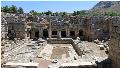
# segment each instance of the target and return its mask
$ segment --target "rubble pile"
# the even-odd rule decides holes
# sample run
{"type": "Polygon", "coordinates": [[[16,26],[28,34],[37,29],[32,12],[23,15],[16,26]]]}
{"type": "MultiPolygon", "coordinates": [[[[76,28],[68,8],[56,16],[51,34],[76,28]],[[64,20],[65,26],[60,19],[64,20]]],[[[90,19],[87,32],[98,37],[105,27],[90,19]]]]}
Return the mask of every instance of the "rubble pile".
{"type": "Polygon", "coordinates": [[[25,63],[34,62],[34,59],[38,56],[39,52],[44,46],[45,45],[44,42],[46,42],[41,39],[42,43],[41,44],[40,39],[38,43],[38,41],[32,41],[32,39],[25,39],[19,40],[21,39],[15,39],[17,40],[12,41],[14,40],[2,40],[2,48],[1,46],[2,50],[1,49],[2,53],[2,58],[1,56],[2,60],[2,65],[8,62],[17,63],[25,63]]]}

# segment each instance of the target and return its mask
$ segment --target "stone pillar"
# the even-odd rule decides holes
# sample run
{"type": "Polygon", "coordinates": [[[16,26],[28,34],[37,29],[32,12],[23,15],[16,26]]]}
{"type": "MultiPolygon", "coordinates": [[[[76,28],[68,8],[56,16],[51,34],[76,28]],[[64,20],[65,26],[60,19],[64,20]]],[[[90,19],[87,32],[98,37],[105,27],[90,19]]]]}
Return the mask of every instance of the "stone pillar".
{"type": "Polygon", "coordinates": [[[79,37],[79,30],[77,30],[79,29],[75,30],[75,37],[79,37]]]}
{"type": "Polygon", "coordinates": [[[39,28],[39,37],[42,38],[43,36],[43,29],[41,28],[39,28]]]}
{"type": "Polygon", "coordinates": [[[66,30],[66,37],[70,37],[70,32],[68,27],[66,30]]]}
{"type": "Polygon", "coordinates": [[[59,38],[61,38],[61,31],[59,29],[58,34],[59,38]]]}
{"type": "Polygon", "coordinates": [[[27,37],[27,32],[25,32],[25,39],[28,39],[30,37],[27,37]]]}
{"type": "Polygon", "coordinates": [[[31,35],[32,40],[35,36],[35,29],[32,29],[31,34],[31,35]]]}
{"type": "Polygon", "coordinates": [[[27,38],[28,32],[27,27],[23,33],[24,33],[24,38],[27,39],[28,37],[27,38]]]}
{"type": "Polygon", "coordinates": [[[52,34],[51,33],[51,29],[49,29],[49,37],[50,39],[52,34]]]}
{"type": "Polygon", "coordinates": [[[49,37],[50,39],[52,34],[50,33],[52,32],[51,29],[51,20],[49,23],[49,37]]]}

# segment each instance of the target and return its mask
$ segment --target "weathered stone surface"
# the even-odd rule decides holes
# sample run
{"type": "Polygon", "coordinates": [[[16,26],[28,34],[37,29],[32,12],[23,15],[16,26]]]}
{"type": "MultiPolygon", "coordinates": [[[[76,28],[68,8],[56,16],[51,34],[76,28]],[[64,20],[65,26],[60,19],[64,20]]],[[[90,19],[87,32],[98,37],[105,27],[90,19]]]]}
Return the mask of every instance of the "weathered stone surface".
{"type": "Polygon", "coordinates": [[[110,32],[111,36],[110,34],[109,48],[109,57],[112,61],[112,68],[120,68],[120,64],[119,66],[120,60],[120,17],[116,17],[112,18],[113,21],[111,27],[111,32],[110,30],[111,34],[110,32]]]}
{"type": "MultiPolygon", "coordinates": [[[[45,39],[49,37],[49,38],[56,37],[57,39],[58,40],[54,39],[51,40],[55,42],[53,43],[72,43],[73,45],[73,46],[79,54],[80,56],[86,53],[92,52],[92,50],[84,51],[84,47],[80,45],[78,47],[77,43],[80,41],[78,39],[75,44],[74,42],[61,38],[73,38],[80,37],[81,40],[93,41],[93,40],[97,39],[101,41],[102,40],[108,40],[110,37],[109,48],[109,57],[112,61],[112,68],[120,68],[120,64],[119,66],[120,60],[120,17],[99,17],[101,16],[95,17],[97,16],[90,17],[72,16],[61,17],[59,16],[32,16],[25,14],[18,14],[2,13],[1,18],[1,31],[2,39],[6,39],[8,38],[14,40],[14,41],[15,42],[6,40],[8,41],[1,40],[3,41],[2,46],[2,59],[5,60],[1,62],[5,62],[10,61],[14,59],[17,60],[19,60],[20,58],[20,61],[28,62],[32,60],[30,59],[29,58],[32,57],[28,54],[28,56],[24,55],[24,56],[21,54],[31,53],[33,54],[34,50],[35,49],[39,49],[39,47],[39,46],[43,46],[47,44],[47,42],[37,44],[30,41],[33,39],[33,40],[37,40],[39,38],[45,38],[45,39]],[[26,44],[30,44],[32,47],[29,48],[25,48],[27,47],[26,44]],[[56,31],[56,35],[52,34],[52,31],[56,31]],[[24,59],[26,57],[27,57],[27,59],[24,59]],[[21,57],[23,58],[22,60],[21,59],[21,57]],[[17,59],[18,56],[19,59],[17,59]],[[34,47],[37,46],[38,46],[38,47],[34,47]],[[21,39],[23,40],[20,40],[21,39]],[[83,49],[80,49],[81,48],[83,49]],[[16,56],[16,59],[15,58],[16,56]]],[[[36,51],[34,55],[32,55],[33,58],[37,53],[36,51]]],[[[52,41],[50,40],[48,40],[48,43],[52,41]]],[[[38,41],[41,42],[43,41],[38,41]]],[[[82,42],[81,44],[83,45],[82,42]]]]}
{"type": "MultiPolygon", "coordinates": [[[[59,34],[62,34],[62,31],[65,31],[66,34],[65,37],[69,37],[74,38],[79,37],[82,39],[80,40],[85,40],[92,41],[98,38],[100,40],[107,40],[109,39],[110,29],[110,25],[112,21],[112,23],[116,22],[113,20],[119,21],[119,17],[115,19],[112,19],[112,17],[100,16],[96,17],[96,16],[91,17],[87,16],[89,17],[73,16],[67,16],[63,17],[57,16],[31,16],[27,14],[16,14],[2,13],[2,22],[5,23],[6,23],[7,26],[5,26],[5,24],[2,24],[2,36],[8,36],[8,37],[13,39],[14,38],[22,38],[20,39],[29,38],[33,39],[35,38],[54,37],[59,38],[63,36],[59,34]],[[57,31],[57,35],[55,36],[50,33],[53,31],[57,31]],[[70,36],[70,31],[74,31],[75,32],[73,36],[70,36]],[[44,32],[45,29],[49,32],[47,33],[44,32]],[[4,31],[5,29],[7,30],[6,32],[4,31]],[[82,31],[80,34],[80,30],[82,31]],[[9,33],[6,33],[7,32],[9,33]]],[[[118,27],[117,32],[120,32],[118,27]]],[[[117,22],[118,24],[115,25],[119,25],[119,23],[120,22],[117,22]]]]}

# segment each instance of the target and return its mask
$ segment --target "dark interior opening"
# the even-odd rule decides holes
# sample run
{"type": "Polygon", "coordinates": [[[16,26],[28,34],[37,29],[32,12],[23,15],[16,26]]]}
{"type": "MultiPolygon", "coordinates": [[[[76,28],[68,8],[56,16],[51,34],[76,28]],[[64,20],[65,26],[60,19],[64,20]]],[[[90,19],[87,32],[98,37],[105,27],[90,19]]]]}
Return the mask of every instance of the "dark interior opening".
{"type": "Polygon", "coordinates": [[[11,33],[11,30],[8,30],[8,33],[11,33]]]}
{"type": "Polygon", "coordinates": [[[57,31],[52,31],[52,35],[57,35],[57,31]]]}
{"type": "Polygon", "coordinates": [[[75,36],[75,31],[70,31],[70,36],[75,36]]]}
{"type": "Polygon", "coordinates": [[[48,38],[48,31],[49,30],[45,29],[43,31],[43,36],[46,38],[48,38]]]}
{"type": "Polygon", "coordinates": [[[85,39],[83,34],[83,30],[79,30],[79,36],[82,41],[86,40],[85,39]]]}
{"type": "Polygon", "coordinates": [[[66,31],[61,31],[61,37],[66,37],[66,31]]]}
{"type": "Polygon", "coordinates": [[[79,30],[79,36],[83,36],[83,30],[79,30]]]}
{"type": "Polygon", "coordinates": [[[39,31],[35,32],[35,37],[38,38],[39,38],[39,31]]]}
{"type": "Polygon", "coordinates": [[[31,39],[31,30],[29,31],[30,37],[31,39]]]}

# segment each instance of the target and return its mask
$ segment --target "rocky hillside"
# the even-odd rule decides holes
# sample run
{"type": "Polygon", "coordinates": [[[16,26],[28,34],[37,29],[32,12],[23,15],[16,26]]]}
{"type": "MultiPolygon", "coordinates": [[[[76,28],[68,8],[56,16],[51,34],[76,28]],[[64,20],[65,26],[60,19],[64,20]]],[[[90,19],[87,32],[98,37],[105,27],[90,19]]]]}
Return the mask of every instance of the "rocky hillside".
{"type": "Polygon", "coordinates": [[[90,11],[100,13],[112,12],[116,12],[116,13],[120,14],[120,1],[101,1],[95,5],[90,11]]]}
{"type": "Polygon", "coordinates": [[[120,1],[101,1],[95,5],[92,9],[95,10],[93,9],[97,9],[104,8],[102,9],[106,8],[109,8],[115,6],[119,6],[120,5],[120,1]]]}

